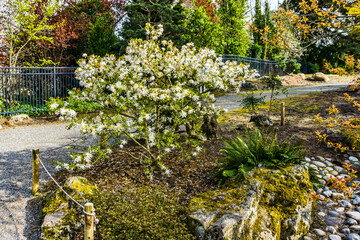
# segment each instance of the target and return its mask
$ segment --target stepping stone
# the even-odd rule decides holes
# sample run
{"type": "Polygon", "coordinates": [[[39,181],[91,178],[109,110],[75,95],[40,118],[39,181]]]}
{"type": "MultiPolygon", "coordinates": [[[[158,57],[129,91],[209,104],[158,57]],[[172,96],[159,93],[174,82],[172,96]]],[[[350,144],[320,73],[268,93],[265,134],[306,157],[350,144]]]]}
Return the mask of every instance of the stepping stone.
{"type": "Polygon", "coordinates": [[[344,234],[350,234],[350,229],[348,228],[343,228],[340,232],[344,234]]]}
{"type": "Polygon", "coordinates": [[[351,156],[350,155],[349,160],[353,162],[358,162],[359,161],[358,158],[354,157],[355,156],[351,156]]]}
{"type": "MultiPolygon", "coordinates": [[[[348,208],[352,207],[351,203],[345,200],[341,200],[343,201],[340,201],[340,203],[343,207],[348,208]]],[[[360,212],[359,214],[359,219],[360,217],[360,212]]]]}

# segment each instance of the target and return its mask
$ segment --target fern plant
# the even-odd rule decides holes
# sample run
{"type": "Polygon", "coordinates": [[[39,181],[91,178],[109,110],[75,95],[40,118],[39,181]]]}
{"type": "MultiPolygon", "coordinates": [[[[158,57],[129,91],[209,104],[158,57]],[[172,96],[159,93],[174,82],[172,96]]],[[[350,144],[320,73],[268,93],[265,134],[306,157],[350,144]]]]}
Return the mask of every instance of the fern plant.
{"type": "Polygon", "coordinates": [[[239,136],[225,142],[225,147],[220,150],[221,155],[220,162],[218,166],[219,170],[214,176],[220,178],[220,184],[224,183],[227,178],[235,177],[235,178],[240,179],[246,176],[248,171],[257,166],[276,167],[280,168],[288,164],[298,164],[304,156],[302,142],[298,142],[294,144],[290,143],[292,138],[287,138],[279,142],[277,139],[277,130],[271,130],[267,135],[263,134],[261,130],[257,128],[251,130],[246,128],[246,138],[239,136]]]}

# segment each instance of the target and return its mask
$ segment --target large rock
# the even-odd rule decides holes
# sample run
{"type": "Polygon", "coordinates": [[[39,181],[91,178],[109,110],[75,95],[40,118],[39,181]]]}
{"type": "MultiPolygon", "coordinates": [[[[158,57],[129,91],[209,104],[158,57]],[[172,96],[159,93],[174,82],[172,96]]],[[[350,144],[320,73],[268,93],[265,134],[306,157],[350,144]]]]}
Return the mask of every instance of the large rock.
{"type": "Polygon", "coordinates": [[[296,165],[283,169],[286,171],[263,169],[255,169],[250,172],[246,180],[241,183],[228,183],[224,189],[203,193],[192,199],[189,206],[190,214],[189,221],[189,225],[196,235],[198,239],[214,239],[267,240],[276,239],[296,240],[301,238],[308,231],[311,221],[311,214],[313,209],[314,203],[309,194],[312,188],[307,168],[303,166],[296,165]]]}
{"type": "Polygon", "coordinates": [[[319,72],[317,73],[316,73],[307,78],[306,79],[306,80],[313,81],[321,81],[328,82],[330,80],[329,77],[324,74],[324,73],[319,72]]]}
{"type": "Polygon", "coordinates": [[[20,122],[30,118],[27,114],[20,114],[18,115],[12,116],[10,119],[11,122],[20,122]]]}
{"type": "MultiPolygon", "coordinates": [[[[76,205],[72,202],[71,207],[69,204],[68,198],[59,188],[57,191],[49,193],[44,199],[42,209],[43,222],[41,228],[41,239],[48,240],[56,239],[62,240],[69,239],[73,239],[72,235],[76,229],[82,229],[81,223],[82,221],[82,208],[76,205]]],[[[83,205],[87,202],[86,197],[98,193],[98,188],[83,177],[69,177],[66,181],[63,187],[65,191],[77,201],[83,205]]]]}

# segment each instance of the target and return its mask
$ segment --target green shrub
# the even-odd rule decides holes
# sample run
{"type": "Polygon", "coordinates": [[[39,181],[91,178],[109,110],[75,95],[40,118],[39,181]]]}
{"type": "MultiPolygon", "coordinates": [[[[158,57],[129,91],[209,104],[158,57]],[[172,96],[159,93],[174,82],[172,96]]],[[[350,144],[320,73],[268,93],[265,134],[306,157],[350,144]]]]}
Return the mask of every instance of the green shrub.
{"type": "Polygon", "coordinates": [[[313,63],[309,62],[308,64],[310,68],[311,73],[315,73],[320,72],[320,68],[319,64],[315,63],[313,63]]]}
{"type": "Polygon", "coordinates": [[[295,73],[300,73],[301,65],[299,62],[298,64],[296,60],[287,60],[285,56],[279,55],[278,55],[274,57],[274,60],[277,61],[277,65],[281,70],[282,71],[288,74],[295,73]]]}
{"type": "Polygon", "coordinates": [[[91,200],[96,207],[96,212],[99,223],[97,226],[97,239],[125,239],[129,240],[148,239],[194,239],[194,236],[190,234],[185,225],[181,216],[185,209],[177,202],[177,197],[173,194],[160,187],[152,187],[140,186],[140,187],[129,189],[122,193],[102,193],[91,200]]]}
{"type": "Polygon", "coordinates": [[[235,178],[240,179],[246,176],[247,172],[257,166],[262,165],[268,167],[282,167],[288,164],[299,164],[303,157],[303,149],[301,141],[293,145],[290,142],[291,139],[285,139],[280,142],[277,139],[277,131],[268,133],[270,134],[265,135],[258,129],[256,128],[253,130],[246,129],[246,138],[238,136],[228,141],[225,141],[225,147],[220,150],[222,156],[219,167],[220,171],[217,172],[215,176],[220,178],[220,184],[225,182],[227,178],[235,177],[235,178]]]}

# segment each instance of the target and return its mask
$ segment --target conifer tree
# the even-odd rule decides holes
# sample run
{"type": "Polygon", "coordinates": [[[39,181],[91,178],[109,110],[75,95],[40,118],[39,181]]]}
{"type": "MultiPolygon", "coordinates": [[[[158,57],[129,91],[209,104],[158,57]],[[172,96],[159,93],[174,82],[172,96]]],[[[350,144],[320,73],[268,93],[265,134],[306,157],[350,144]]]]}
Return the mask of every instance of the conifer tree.
{"type": "Polygon", "coordinates": [[[128,44],[130,40],[135,38],[146,39],[145,23],[150,23],[154,26],[162,24],[164,29],[164,32],[162,38],[166,40],[172,40],[177,47],[180,47],[184,42],[182,37],[185,29],[182,22],[185,18],[184,10],[180,2],[174,4],[174,1],[170,0],[156,0],[152,1],[148,0],[134,0],[124,8],[127,13],[127,19],[122,26],[121,35],[123,39],[122,46],[122,53],[125,53],[125,48],[128,44]]]}

